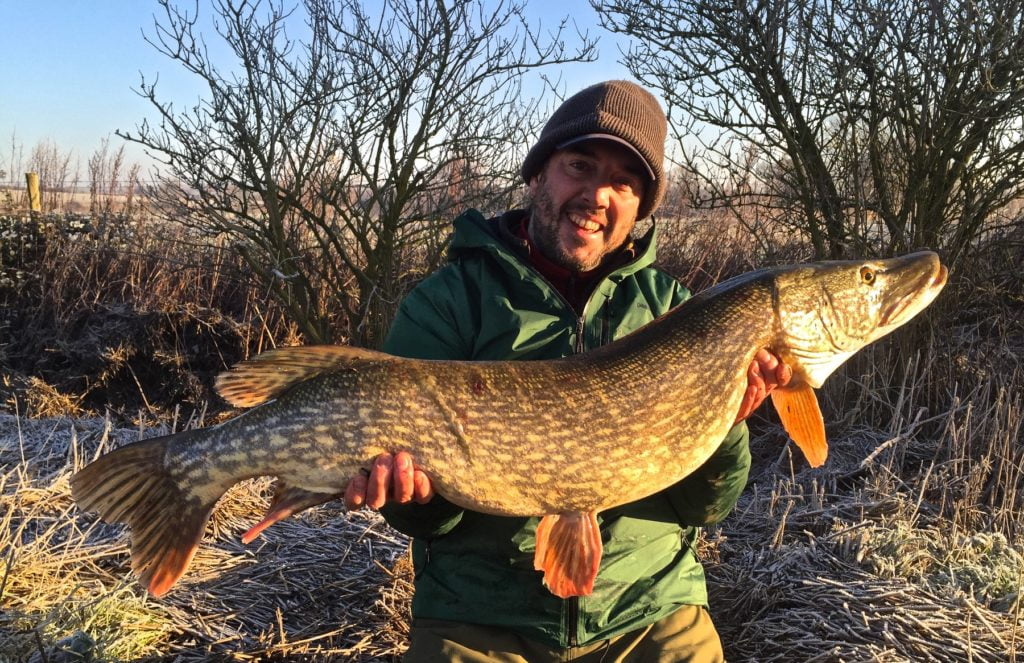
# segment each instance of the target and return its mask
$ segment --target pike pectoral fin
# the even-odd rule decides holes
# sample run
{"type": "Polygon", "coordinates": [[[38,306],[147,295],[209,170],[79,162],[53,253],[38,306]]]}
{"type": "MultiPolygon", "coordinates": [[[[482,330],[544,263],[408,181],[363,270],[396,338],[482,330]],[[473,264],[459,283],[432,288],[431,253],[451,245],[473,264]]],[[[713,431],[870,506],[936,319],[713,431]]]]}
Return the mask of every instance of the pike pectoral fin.
{"type": "Polygon", "coordinates": [[[253,540],[264,530],[271,525],[303,510],[341,497],[342,493],[321,493],[308,491],[298,488],[291,487],[279,481],[269,509],[263,519],[243,534],[241,539],[244,544],[248,544],[253,540]]]}
{"type": "Polygon", "coordinates": [[[811,467],[819,467],[825,462],[828,452],[828,448],[822,415],[813,389],[807,383],[794,387],[775,388],[770,394],[784,428],[804,454],[811,467]]]}
{"type": "Polygon", "coordinates": [[[595,512],[579,513],[548,514],[541,519],[536,532],[535,569],[544,571],[543,581],[553,594],[562,598],[592,594],[602,554],[602,541],[595,512]]]}

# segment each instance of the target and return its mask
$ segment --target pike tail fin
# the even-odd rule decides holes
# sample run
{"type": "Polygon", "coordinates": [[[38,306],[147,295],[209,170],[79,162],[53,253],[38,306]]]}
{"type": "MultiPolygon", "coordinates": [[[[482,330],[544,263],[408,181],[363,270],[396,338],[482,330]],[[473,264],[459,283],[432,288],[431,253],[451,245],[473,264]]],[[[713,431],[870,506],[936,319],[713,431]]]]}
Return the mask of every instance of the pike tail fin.
{"type": "Polygon", "coordinates": [[[825,461],[828,454],[828,448],[823,419],[814,391],[809,385],[804,384],[796,387],[785,387],[776,389],[771,392],[771,397],[784,428],[804,454],[811,467],[820,467],[825,461]]]}
{"type": "Polygon", "coordinates": [[[536,530],[535,569],[544,571],[543,581],[553,594],[562,598],[592,594],[603,550],[603,545],[595,512],[574,513],[550,514],[543,517],[536,530]]]}
{"type": "Polygon", "coordinates": [[[193,558],[218,495],[212,501],[200,499],[179,482],[164,466],[163,460],[170,438],[185,435],[196,435],[200,431],[186,431],[176,435],[149,439],[127,445],[102,456],[71,477],[72,496],[81,509],[98,512],[105,522],[125,522],[131,529],[132,569],[153,596],[162,596],[181,577],[193,558]]]}

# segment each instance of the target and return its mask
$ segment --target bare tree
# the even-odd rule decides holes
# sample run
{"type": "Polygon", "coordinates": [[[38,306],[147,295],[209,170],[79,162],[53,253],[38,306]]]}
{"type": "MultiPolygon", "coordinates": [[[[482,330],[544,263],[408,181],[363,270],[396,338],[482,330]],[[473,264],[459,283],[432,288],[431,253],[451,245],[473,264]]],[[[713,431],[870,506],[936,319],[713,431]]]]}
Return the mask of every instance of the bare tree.
{"type": "Polygon", "coordinates": [[[634,75],[665,93],[685,165],[701,177],[703,204],[731,206],[747,219],[766,213],[807,239],[817,255],[838,257],[850,253],[901,251],[920,246],[940,247],[954,263],[981,233],[999,223],[999,212],[1024,190],[1024,1],[992,0],[919,3],[912,0],[675,0],[594,0],[607,27],[639,38],[624,59],[634,75]]]}
{"type": "Polygon", "coordinates": [[[203,232],[228,234],[249,265],[288,310],[309,342],[324,342],[341,335],[360,345],[376,345],[411,277],[406,270],[408,255],[433,241],[458,210],[467,205],[489,209],[507,197],[524,146],[538,122],[539,99],[523,97],[523,76],[533,69],[593,57],[594,44],[582,34],[578,49],[568,53],[561,40],[564,23],[543,38],[525,21],[520,4],[506,0],[392,0],[364,5],[356,0],[307,0],[291,11],[262,0],[215,0],[216,38],[231,53],[233,63],[214,62],[195,16],[165,0],[150,43],[203,81],[209,94],[193,108],[181,112],[158,97],[156,85],[143,80],[140,91],[159,112],[159,124],[144,123],[123,137],[140,143],[163,162],[167,179],[175,181],[177,216],[203,232]]]}
{"type": "Polygon", "coordinates": [[[124,144],[113,151],[109,138],[103,138],[99,146],[88,159],[87,164],[90,197],[89,210],[91,215],[97,218],[101,226],[106,223],[108,217],[117,212],[125,218],[133,213],[136,203],[135,195],[140,187],[139,176],[141,168],[138,164],[126,165],[124,144]]]}

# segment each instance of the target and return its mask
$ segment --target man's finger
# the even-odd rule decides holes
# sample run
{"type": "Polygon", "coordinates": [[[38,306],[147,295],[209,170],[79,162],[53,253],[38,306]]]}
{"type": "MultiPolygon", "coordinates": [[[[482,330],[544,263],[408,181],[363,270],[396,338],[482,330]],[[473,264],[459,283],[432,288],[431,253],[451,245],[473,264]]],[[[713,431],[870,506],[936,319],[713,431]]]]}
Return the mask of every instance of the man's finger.
{"type": "Polygon", "coordinates": [[[393,485],[393,489],[392,493],[393,499],[399,503],[407,503],[412,499],[414,491],[413,465],[411,457],[408,452],[402,451],[395,455],[392,473],[393,485]]]}
{"type": "Polygon", "coordinates": [[[744,393],[738,413],[734,423],[738,423],[750,416],[758,403],[758,388],[754,385],[749,385],[744,393]]]}
{"type": "Polygon", "coordinates": [[[748,367],[748,381],[752,384],[763,380],[763,375],[761,369],[761,363],[756,355],[754,359],[748,367]]]}
{"type": "Polygon", "coordinates": [[[417,503],[424,504],[430,501],[434,495],[432,484],[427,474],[418,469],[414,471],[414,498],[417,503]]]}
{"type": "Polygon", "coordinates": [[[792,368],[785,363],[780,361],[776,369],[776,380],[778,386],[785,386],[792,380],[792,368]]]}
{"type": "Polygon", "coordinates": [[[755,360],[761,365],[762,373],[768,373],[773,372],[779,362],[776,356],[765,348],[761,348],[755,355],[755,360]]]}
{"type": "MultiPolygon", "coordinates": [[[[766,349],[761,348],[755,356],[755,361],[758,365],[757,372],[764,381],[766,393],[777,387],[785,386],[792,380],[792,369],[778,357],[766,349]]],[[[750,374],[752,380],[754,373],[750,374]]]]}
{"type": "Polygon", "coordinates": [[[384,505],[387,500],[393,463],[392,455],[385,453],[379,455],[375,460],[371,470],[366,493],[366,505],[373,509],[378,509],[384,505]]]}
{"type": "Polygon", "coordinates": [[[766,395],[767,385],[761,363],[756,359],[751,364],[748,373],[748,389],[753,386],[754,390],[754,399],[755,407],[766,395]]]}
{"type": "Polygon", "coordinates": [[[367,478],[369,473],[365,470],[361,470],[367,474],[360,474],[350,480],[346,487],[344,495],[344,502],[348,510],[356,510],[364,505],[367,486],[367,478]]]}

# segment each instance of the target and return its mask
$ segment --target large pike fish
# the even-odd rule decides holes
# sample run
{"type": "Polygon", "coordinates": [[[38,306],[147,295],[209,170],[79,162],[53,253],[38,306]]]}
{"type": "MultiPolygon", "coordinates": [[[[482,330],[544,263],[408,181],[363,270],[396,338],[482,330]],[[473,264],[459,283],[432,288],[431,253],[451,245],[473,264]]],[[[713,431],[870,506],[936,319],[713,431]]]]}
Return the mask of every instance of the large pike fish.
{"type": "Polygon", "coordinates": [[[718,284],[632,334],[591,352],[556,360],[475,362],[413,360],[349,347],[319,346],[278,349],[244,362],[218,378],[218,392],[234,405],[258,407],[220,425],[132,443],[101,457],[71,477],[73,496],[81,508],[131,526],[133,569],[152,594],[161,596],[181,577],[193,557],[215,503],[234,484],[251,476],[277,476],[276,494],[266,517],[242,538],[247,542],[270,524],[306,508],[339,497],[350,478],[382,452],[409,451],[443,497],[467,509],[507,516],[540,516],[534,562],[549,590],[561,597],[590,594],[602,555],[596,513],[667,487],[692,473],[713,453],[734,422],[747,382],[746,371],[758,349],[768,348],[794,369],[791,384],[771,394],[784,426],[813,467],[825,462],[827,447],[821,414],[813,390],[854,352],[910,320],[938,295],[948,275],[935,253],[923,252],[887,260],[828,262],[758,270],[718,284]]]}

